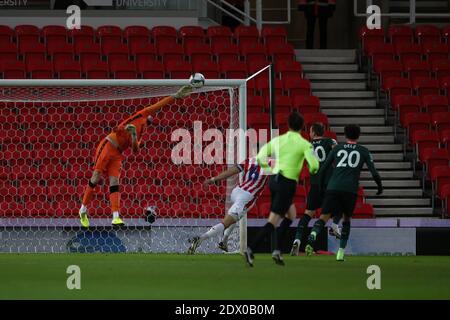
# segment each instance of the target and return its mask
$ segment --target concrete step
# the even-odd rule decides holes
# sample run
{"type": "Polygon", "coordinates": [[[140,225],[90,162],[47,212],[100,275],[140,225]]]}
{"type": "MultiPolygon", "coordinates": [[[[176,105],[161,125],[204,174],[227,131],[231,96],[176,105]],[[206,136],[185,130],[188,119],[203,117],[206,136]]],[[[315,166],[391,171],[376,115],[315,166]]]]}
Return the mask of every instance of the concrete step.
{"type": "MultiPolygon", "coordinates": [[[[385,133],[387,134],[394,133],[394,129],[392,127],[388,126],[361,126],[361,132],[363,137],[365,133],[366,134],[380,134],[385,133]]],[[[338,134],[343,134],[344,132],[344,126],[332,126],[330,129],[338,134]]]]}
{"type": "Polygon", "coordinates": [[[395,208],[390,208],[386,207],[382,208],[381,207],[377,207],[376,209],[375,207],[375,215],[378,217],[382,217],[405,216],[428,216],[433,214],[433,209],[430,207],[417,207],[395,208]]]}
{"type": "MultiPolygon", "coordinates": [[[[420,186],[420,180],[386,180],[382,182],[384,188],[419,188],[420,186]]],[[[361,180],[359,185],[365,188],[375,188],[377,187],[376,183],[372,180],[361,180]]]]}
{"type": "MultiPolygon", "coordinates": [[[[362,135],[359,140],[358,142],[364,145],[367,144],[390,144],[394,143],[394,136],[392,135],[362,135]]],[[[342,135],[337,135],[338,141],[344,142],[346,138],[342,135]]]]}
{"type": "Polygon", "coordinates": [[[375,165],[378,171],[379,170],[403,170],[412,169],[412,167],[411,162],[379,162],[375,165]]]}
{"type": "Polygon", "coordinates": [[[378,161],[403,161],[404,159],[403,153],[372,153],[373,158],[375,162],[378,161]]]}
{"type": "MultiPolygon", "coordinates": [[[[406,197],[422,197],[423,191],[422,193],[422,189],[384,189],[383,194],[379,197],[399,197],[397,198],[406,197]]],[[[375,197],[378,190],[374,189],[366,189],[365,188],[364,193],[366,197],[375,197]]]]}
{"type": "Polygon", "coordinates": [[[312,90],[321,90],[325,91],[334,90],[366,90],[366,83],[364,82],[311,82],[311,86],[312,90]]]}
{"type": "Polygon", "coordinates": [[[421,206],[423,207],[430,206],[430,199],[424,198],[398,198],[400,199],[394,198],[368,198],[367,197],[366,202],[373,205],[374,206],[395,206],[399,207],[412,206],[421,206]]]}
{"type": "Polygon", "coordinates": [[[372,152],[393,152],[397,151],[398,152],[403,151],[403,145],[399,144],[365,144],[365,148],[366,147],[372,152]]]}
{"type": "Polygon", "coordinates": [[[363,108],[375,108],[376,106],[376,100],[363,99],[357,100],[358,99],[350,100],[344,100],[340,99],[336,100],[330,99],[321,99],[321,107],[324,108],[356,108],[354,107],[363,108]]]}
{"type": "Polygon", "coordinates": [[[322,108],[321,111],[329,116],[384,116],[384,110],[382,109],[361,109],[357,108],[353,109],[348,108],[340,109],[336,109],[322,108]]]}
{"type": "Polygon", "coordinates": [[[296,49],[295,52],[296,56],[300,57],[351,57],[356,58],[356,50],[354,49],[296,49]]]}
{"type": "Polygon", "coordinates": [[[384,117],[330,117],[328,118],[330,125],[346,125],[352,123],[360,125],[382,125],[386,122],[385,121],[384,117]]]}
{"type": "Polygon", "coordinates": [[[312,81],[317,80],[323,80],[327,81],[334,80],[366,80],[367,78],[367,74],[365,73],[308,73],[305,77],[312,81]]]}
{"type": "MultiPolygon", "coordinates": [[[[353,73],[358,71],[358,65],[356,64],[303,64],[302,66],[305,73],[311,73],[315,72],[316,73],[324,73],[337,72],[335,73],[344,72],[353,72],[353,73]]],[[[301,62],[302,62],[300,58],[299,60],[301,62]]]]}
{"type": "Polygon", "coordinates": [[[301,56],[297,56],[297,60],[301,62],[302,64],[305,63],[324,63],[331,64],[329,63],[340,64],[350,64],[355,62],[355,58],[353,57],[341,57],[337,56],[331,57],[323,57],[317,56],[313,57],[313,56],[309,57],[301,56]]]}
{"type": "Polygon", "coordinates": [[[343,99],[348,98],[375,98],[375,92],[371,91],[313,91],[313,95],[314,95],[320,98],[335,98],[339,99],[339,98],[343,99]]]}
{"type": "MultiPolygon", "coordinates": [[[[396,179],[408,179],[413,178],[413,173],[414,172],[405,170],[406,171],[378,171],[382,179],[387,179],[391,180],[396,179]]],[[[361,179],[371,179],[372,177],[371,173],[368,171],[362,171],[360,175],[361,179]]]]}

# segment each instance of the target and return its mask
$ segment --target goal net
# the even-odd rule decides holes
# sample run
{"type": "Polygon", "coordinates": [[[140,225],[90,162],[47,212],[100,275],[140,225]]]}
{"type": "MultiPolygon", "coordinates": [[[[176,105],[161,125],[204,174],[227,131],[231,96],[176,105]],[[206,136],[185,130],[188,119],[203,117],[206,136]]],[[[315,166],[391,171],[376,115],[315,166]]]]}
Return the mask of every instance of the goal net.
{"type": "MultiPolygon", "coordinates": [[[[91,175],[95,150],[100,141],[128,116],[168,95],[173,94],[188,81],[181,80],[1,80],[0,85],[0,150],[1,154],[0,177],[0,252],[185,252],[189,246],[188,239],[203,232],[223,218],[228,206],[228,197],[237,180],[205,187],[202,182],[246,157],[246,145],[238,129],[245,127],[246,80],[207,80],[205,86],[187,97],[164,107],[155,115],[153,124],[144,131],[140,153],[133,155],[129,150],[125,152],[120,179],[121,205],[121,216],[126,224],[124,228],[111,228],[112,215],[109,202],[109,182],[107,176],[101,179],[95,196],[88,208],[91,226],[88,230],[81,228],[78,215],[80,200],[91,175]],[[148,212],[157,213],[154,222],[148,212]]],[[[236,228],[229,242],[230,250],[239,250],[239,246],[245,244],[246,231],[236,228]]],[[[203,243],[199,252],[219,252],[216,238],[203,243]]]]}

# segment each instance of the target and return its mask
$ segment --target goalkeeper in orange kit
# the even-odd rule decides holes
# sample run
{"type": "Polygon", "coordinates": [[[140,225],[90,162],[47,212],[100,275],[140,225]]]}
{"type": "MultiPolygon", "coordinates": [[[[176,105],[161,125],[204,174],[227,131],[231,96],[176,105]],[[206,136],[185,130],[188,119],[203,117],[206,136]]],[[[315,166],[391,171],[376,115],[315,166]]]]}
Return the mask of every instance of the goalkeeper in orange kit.
{"type": "Polygon", "coordinates": [[[118,226],[125,225],[120,216],[120,203],[119,180],[121,169],[121,165],[124,158],[122,153],[131,146],[133,153],[139,152],[142,133],[147,126],[151,124],[153,115],[161,108],[177,99],[187,97],[192,91],[192,86],[184,86],[174,95],[163,98],[155,104],[147,107],[135,113],[121,123],[109,135],[102,139],[95,152],[93,173],[84,192],[82,203],[79,213],[81,225],[84,227],[89,227],[89,221],[87,211],[87,207],[91,201],[100,178],[102,174],[109,177],[110,193],[110,204],[113,215],[112,226],[118,226]]]}

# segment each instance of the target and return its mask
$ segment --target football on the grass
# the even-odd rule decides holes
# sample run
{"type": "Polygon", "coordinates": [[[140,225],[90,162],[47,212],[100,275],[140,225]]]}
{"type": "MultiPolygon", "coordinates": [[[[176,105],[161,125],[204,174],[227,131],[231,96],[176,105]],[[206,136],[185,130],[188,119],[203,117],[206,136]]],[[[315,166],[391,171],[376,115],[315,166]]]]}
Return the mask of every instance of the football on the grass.
{"type": "Polygon", "coordinates": [[[203,86],[205,82],[205,77],[200,73],[196,73],[192,75],[191,76],[189,79],[191,85],[195,88],[199,88],[203,86]]]}

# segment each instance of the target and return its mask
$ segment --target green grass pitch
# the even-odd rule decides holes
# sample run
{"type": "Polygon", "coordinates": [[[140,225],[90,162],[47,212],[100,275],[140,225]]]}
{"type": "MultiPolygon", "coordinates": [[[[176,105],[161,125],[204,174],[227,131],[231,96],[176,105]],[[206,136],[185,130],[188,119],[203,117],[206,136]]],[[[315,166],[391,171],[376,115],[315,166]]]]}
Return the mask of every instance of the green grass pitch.
{"type": "Polygon", "coordinates": [[[346,257],[346,262],[336,262],[334,256],[292,257],[285,255],[286,266],[276,266],[269,255],[261,254],[256,256],[254,268],[246,267],[241,255],[197,255],[191,256],[179,254],[0,254],[0,299],[221,299],[401,299],[450,299],[450,257],[413,256],[405,257],[364,257],[360,256],[346,257]],[[69,265],[78,265],[81,269],[81,290],[68,290],[66,286],[67,277],[66,270],[69,265]],[[381,269],[381,290],[368,290],[366,284],[368,276],[366,268],[370,265],[378,265],[381,269]]]}

